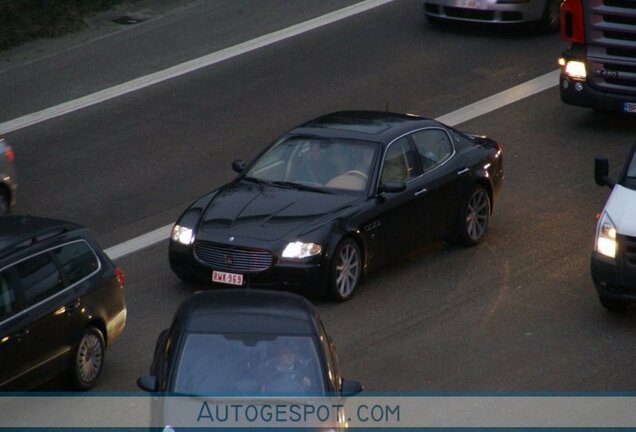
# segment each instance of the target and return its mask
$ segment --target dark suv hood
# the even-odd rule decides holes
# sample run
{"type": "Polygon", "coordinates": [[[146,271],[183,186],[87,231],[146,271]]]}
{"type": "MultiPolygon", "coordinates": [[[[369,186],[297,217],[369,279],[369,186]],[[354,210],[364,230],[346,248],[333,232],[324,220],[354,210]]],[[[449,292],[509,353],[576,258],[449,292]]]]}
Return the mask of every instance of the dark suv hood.
{"type": "Polygon", "coordinates": [[[238,181],[221,188],[207,207],[198,228],[198,238],[205,238],[207,233],[215,237],[220,234],[271,241],[280,239],[291,232],[306,229],[306,225],[316,222],[348,207],[361,197],[352,195],[324,193],[265,185],[259,185],[244,181],[238,181]]]}

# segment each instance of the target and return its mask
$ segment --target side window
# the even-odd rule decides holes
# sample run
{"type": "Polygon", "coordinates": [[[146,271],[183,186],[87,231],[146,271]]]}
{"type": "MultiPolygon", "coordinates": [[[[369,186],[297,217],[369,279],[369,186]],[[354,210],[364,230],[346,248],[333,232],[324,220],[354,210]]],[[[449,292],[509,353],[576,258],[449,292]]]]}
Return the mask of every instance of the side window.
{"type": "Polygon", "coordinates": [[[35,304],[55,294],[63,289],[64,285],[60,274],[56,266],[48,253],[42,253],[14,265],[17,271],[19,283],[22,288],[27,306],[35,304]]]}
{"type": "Polygon", "coordinates": [[[412,137],[419,155],[424,172],[425,171],[436,166],[446,160],[452,153],[452,146],[448,135],[443,131],[439,129],[429,129],[413,133],[412,137]]]}
{"type": "Polygon", "coordinates": [[[381,181],[405,181],[418,175],[416,171],[415,157],[407,139],[408,138],[402,138],[391,144],[386,153],[382,172],[381,181]]]}
{"type": "Polygon", "coordinates": [[[0,273],[0,321],[4,320],[17,312],[18,306],[15,287],[11,283],[8,271],[6,270],[0,273]]]}
{"type": "Polygon", "coordinates": [[[63,246],[56,249],[52,252],[60,264],[64,273],[68,279],[70,284],[77,282],[96,271],[98,267],[98,260],[94,253],[85,241],[78,241],[63,246]]]}

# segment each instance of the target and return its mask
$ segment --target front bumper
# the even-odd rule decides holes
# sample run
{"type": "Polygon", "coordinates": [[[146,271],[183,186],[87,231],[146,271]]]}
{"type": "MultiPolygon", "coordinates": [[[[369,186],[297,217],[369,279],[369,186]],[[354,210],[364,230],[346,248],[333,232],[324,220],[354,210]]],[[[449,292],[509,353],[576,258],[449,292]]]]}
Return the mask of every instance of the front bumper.
{"type": "MultiPolygon", "coordinates": [[[[236,272],[243,275],[243,285],[255,288],[307,289],[313,292],[321,292],[326,289],[328,277],[328,266],[323,262],[323,258],[319,256],[300,261],[289,261],[281,260],[275,257],[274,262],[267,270],[255,272],[236,272]]],[[[204,282],[220,286],[229,287],[234,285],[212,283],[212,272],[215,270],[232,273],[232,269],[224,268],[214,268],[196,259],[190,247],[180,245],[171,241],[169,248],[169,260],[171,268],[174,272],[204,282]]]]}
{"type": "Polygon", "coordinates": [[[480,4],[477,7],[477,2],[469,0],[462,2],[455,0],[433,0],[424,2],[424,14],[427,16],[447,20],[467,22],[501,24],[513,24],[537,21],[541,19],[543,14],[543,6],[537,1],[530,1],[526,2],[505,4],[497,3],[493,0],[480,0],[480,4]]]}
{"type": "Polygon", "coordinates": [[[604,111],[623,112],[626,103],[631,103],[636,104],[636,96],[632,95],[624,95],[600,91],[593,88],[585,81],[580,81],[569,78],[561,74],[560,79],[560,93],[562,101],[568,104],[578,106],[592,108],[604,111]]]}
{"type": "Polygon", "coordinates": [[[636,266],[621,257],[620,250],[616,259],[610,259],[593,251],[591,259],[591,273],[597,290],[600,295],[609,298],[626,301],[636,301],[636,266]]]}

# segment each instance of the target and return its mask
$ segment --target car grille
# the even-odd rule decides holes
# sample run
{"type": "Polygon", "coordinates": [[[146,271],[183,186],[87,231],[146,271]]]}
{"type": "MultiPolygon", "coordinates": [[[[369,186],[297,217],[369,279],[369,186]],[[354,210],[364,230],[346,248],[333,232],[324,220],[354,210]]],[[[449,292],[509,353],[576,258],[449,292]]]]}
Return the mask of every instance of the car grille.
{"type": "Polygon", "coordinates": [[[622,236],[624,240],[625,244],[625,258],[628,263],[636,266],[636,237],[622,236]]]}
{"type": "Polygon", "coordinates": [[[588,81],[591,85],[604,91],[628,94],[636,94],[636,72],[631,67],[636,59],[636,49],[633,44],[636,40],[636,2],[632,0],[590,0],[590,15],[588,19],[589,25],[586,37],[589,42],[588,47],[588,59],[590,74],[588,81]],[[608,75],[607,71],[615,72],[608,75]]]}
{"type": "Polygon", "coordinates": [[[273,256],[269,251],[256,249],[251,249],[221,245],[203,241],[196,241],[194,247],[194,253],[196,258],[203,263],[216,269],[239,272],[257,272],[267,270],[273,263],[273,256]]]}

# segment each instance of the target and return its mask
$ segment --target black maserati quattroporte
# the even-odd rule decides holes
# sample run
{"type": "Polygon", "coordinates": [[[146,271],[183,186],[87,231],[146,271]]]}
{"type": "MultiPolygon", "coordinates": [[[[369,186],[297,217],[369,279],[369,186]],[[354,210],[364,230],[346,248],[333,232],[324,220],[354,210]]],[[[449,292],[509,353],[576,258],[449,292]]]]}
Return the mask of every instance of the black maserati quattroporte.
{"type": "Polygon", "coordinates": [[[482,240],[503,182],[502,150],[496,142],[484,137],[460,132],[436,121],[411,115],[382,112],[355,111],[329,114],[294,128],[275,141],[249,164],[235,160],[232,168],[240,174],[231,182],[215,190],[192,204],[176,222],[171,235],[169,257],[172,270],[184,280],[201,280],[230,285],[307,287],[327,292],[336,300],[343,301],[350,298],[368,270],[375,268],[424,242],[445,239],[472,246],[482,240]]]}

